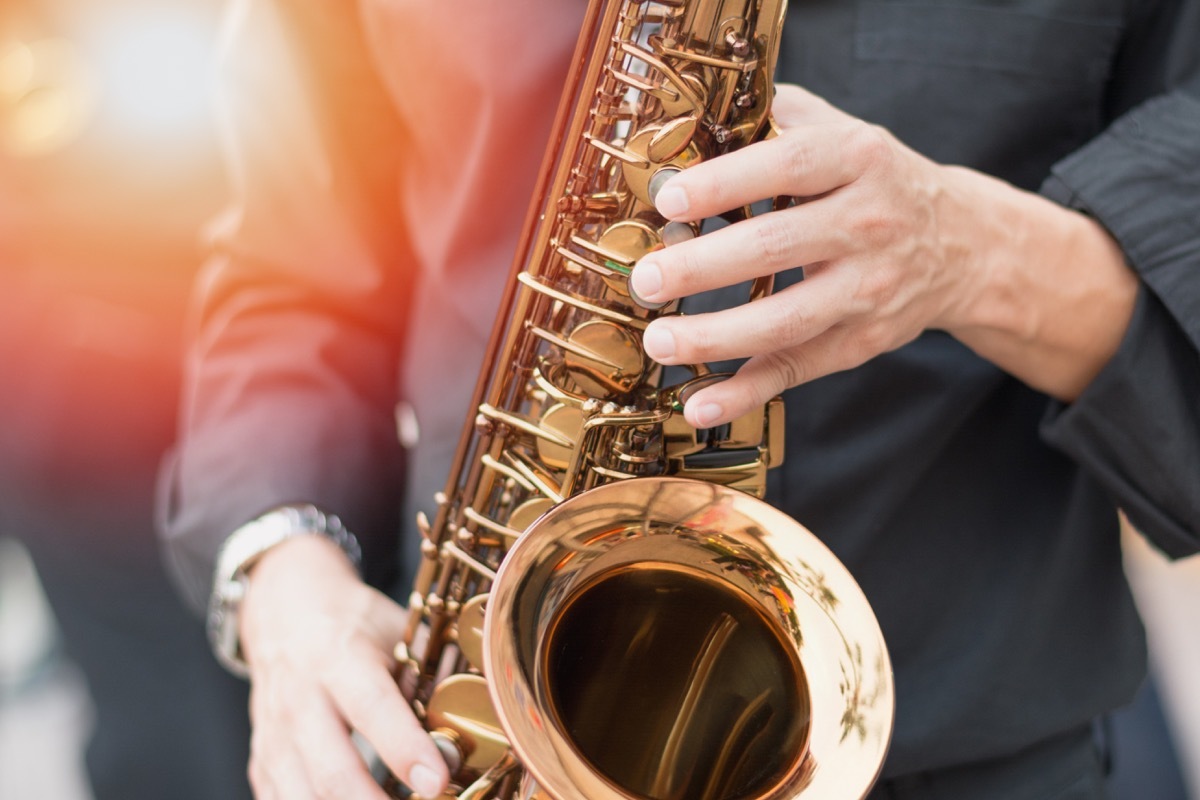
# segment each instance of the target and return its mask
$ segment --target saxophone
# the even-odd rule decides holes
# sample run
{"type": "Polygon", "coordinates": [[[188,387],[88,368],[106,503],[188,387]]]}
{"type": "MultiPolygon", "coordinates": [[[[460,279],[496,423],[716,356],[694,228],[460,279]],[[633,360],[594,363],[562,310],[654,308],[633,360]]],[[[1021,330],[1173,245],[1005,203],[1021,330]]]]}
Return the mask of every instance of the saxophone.
{"type": "MultiPolygon", "coordinates": [[[[666,179],[691,165],[772,135],[769,108],[785,0],[591,0],[532,205],[462,437],[434,520],[421,516],[422,558],[411,594],[409,628],[396,650],[399,682],[451,768],[451,797],[685,800],[865,797],[877,776],[890,740],[894,702],[890,663],[877,623],[862,593],[841,563],[807,530],[763,501],[766,470],[783,459],[781,399],[726,425],[697,431],[685,422],[681,411],[690,393],[722,377],[697,364],[672,384],[641,348],[641,335],[650,320],[678,307],[646,308],[631,293],[627,279],[638,259],[655,249],[699,235],[699,226],[666,221],[654,211],[654,196],[666,179]]],[[[753,285],[750,298],[771,292],[769,279],[753,285]]]]}

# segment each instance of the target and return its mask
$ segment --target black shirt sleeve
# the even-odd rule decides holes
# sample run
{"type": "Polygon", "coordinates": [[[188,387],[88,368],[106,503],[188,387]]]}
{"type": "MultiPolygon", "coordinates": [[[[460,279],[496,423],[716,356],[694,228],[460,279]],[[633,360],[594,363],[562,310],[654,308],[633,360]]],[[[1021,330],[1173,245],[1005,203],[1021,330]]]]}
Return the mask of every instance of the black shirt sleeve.
{"type": "Polygon", "coordinates": [[[1166,91],[1133,107],[1092,142],[1057,163],[1042,189],[1048,197],[1093,216],[1115,237],[1143,284],[1135,315],[1118,354],[1072,406],[1054,405],[1042,426],[1046,439],[1078,460],[1106,488],[1134,524],[1167,554],[1178,558],[1200,549],[1200,54],[1200,3],[1181,3],[1167,42],[1148,40],[1146,46],[1155,48],[1162,62],[1157,74],[1166,91]]]}
{"type": "Polygon", "coordinates": [[[339,515],[362,542],[368,581],[383,583],[394,566],[402,462],[394,424],[397,358],[405,317],[408,247],[397,212],[396,182],[404,137],[370,64],[356,16],[335,3],[248,0],[234,4],[220,67],[223,131],[233,172],[233,204],[212,229],[213,256],[197,286],[178,441],[162,473],[160,513],[168,560],[189,602],[200,608],[207,599],[216,552],[231,530],[266,510],[285,503],[310,502],[339,515]]]}

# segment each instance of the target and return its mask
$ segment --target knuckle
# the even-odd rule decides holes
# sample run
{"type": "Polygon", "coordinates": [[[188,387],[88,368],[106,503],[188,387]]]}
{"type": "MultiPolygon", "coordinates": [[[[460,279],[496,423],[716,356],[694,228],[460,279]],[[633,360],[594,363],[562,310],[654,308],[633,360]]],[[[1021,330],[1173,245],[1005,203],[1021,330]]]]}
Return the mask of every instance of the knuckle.
{"type": "Polygon", "coordinates": [[[778,162],[776,166],[780,174],[795,178],[801,178],[811,173],[816,166],[813,150],[805,139],[797,135],[790,135],[786,134],[781,138],[783,146],[778,149],[778,162]]]}
{"type": "Polygon", "coordinates": [[[309,777],[314,791],[317,797],[332,800],[344,797],[348,787],[352,786],[355,777],[346,766],[338,764],[321,764],[313,766],[309,777]]]}
{"type": "Polygon", "coordinates": [[[663,273],[664,287],[669,295],[673,297],[681,297],[690,294],[698,287],[702,285],[703,265],[699,255],[699,248],[695,247],[676,246],[671,253],[671,259],[663,264],[663,273]]]}
{"type": "Polygon", "coordinates": [[[257,710],[256,718],[269,725],[290,726],[303,716],[301,709],[306,703],[298,702],[298,698],[308,698],[311,691],[309,687],[294,680],[274,680],[264,688],[264,697],[257,710]]]}
{"type": "Polygon", "coordinates": [[[765,388],[764,397],[769,397],[791,387],[798,385],[804,381],[805,372],[798,356],[790,355],[777,352],[766,354],[763,362],[764,370],[768,378],[768,384],[765,388]]]}
{"type": "Polygon", "coordinates": [[[789,259],[796,246],[795,236],[792,227],[784,216],[779,214],[767,214],[757,218],[753,227],[755,238],[754,247],[756,256],[769,268],[776,270],[784,266],[791,266],[789,259]]]}
{"type": "Polygon", "coordinates": [[[876,249],[888,239],[893,223],[893,218],[884,207],[878,204],[863,204],[860,208],[856,209],[847,225],[855,240],[869,249],[876,249]]]}
{"type": "Polygon", "coordinates": [[[851,141],[853,146],[860,156],[870,163],[876,163],[888,160],[893,152],[890,139],[885,129],[880,126],[859,121],[855,123],[851,141]]]}
{"type": "Polygon", "coordinates": [[[878,321],[874,321],[863,326],[856,338],[857,345],[855,353],[856,366],[890,349],[891,341],[890,331],[886,325],[878,321]]]}
{"type": "Polygon", "coordinates": [[[804,306],[797,298],[787,297],[784,301],[778,318],[768,331],[769,339],[765,344],[790,346],[804,342],[810,338],[811,320],[804,306]]]}
{"type": "Polygon", "coordinates": [[[857,294],[862,307],[878,312],[885,310],[889,305],[896,289],[896,278],[891,269],[879,267],[864,270],[859,277],[857,294]]]}
{"type": "Polygon", "coordinates": [[[890,136],[885,129],[880,126],[864,122],[859,119],[850,123],[845,135],[847,154],[858,167],[858,171],[864,173],[887,167],[895,153],[890,136]]]}
{"type": "Polygon", "coordinates": [[[744,177],[740,172],[728,169],[724,166],[716,166],[721,163],[714,158],[699,165],[704,168],[688,173],[689,177],[695,175],[698,180],[689,185],[689,197],[698,199],[703,208],[718,211],[727,211],[739,205],[738,199],[742,192],[742,184],[744,177]]]}
{"type": "Polygon", "coordinates": [[[341,646],[335,651],[317,661],[313,666],[314,675],[319,683],[327,690],[332,691],[341,686],[345,681],[345,676],[354,672],[355,660],[349,647],[341,646]]]}
{"type": "Polygon", "coordinates": [[[684,363],[695,363],[709,360],[713,354],[714,337],[710,325],[702,324],[679,326],[674,331],[679,350],[679,356],[684,363]]]}
{"type": "Polygon", "coordinates": [[[700,287],[703,271],[699,248],[692,246],[696,242],[682,242],[655,254],[655,260],[662,274],[662,294],[669,297],[686,297],[700,287]]]}
{"type": "Polygon", "coordinates": [[[368,718],[373,717],[390,699],[383,687],[374,681],[354,681],[343,687],[342,692],[348,706],[354,709],[357,715],[368,718]]]}

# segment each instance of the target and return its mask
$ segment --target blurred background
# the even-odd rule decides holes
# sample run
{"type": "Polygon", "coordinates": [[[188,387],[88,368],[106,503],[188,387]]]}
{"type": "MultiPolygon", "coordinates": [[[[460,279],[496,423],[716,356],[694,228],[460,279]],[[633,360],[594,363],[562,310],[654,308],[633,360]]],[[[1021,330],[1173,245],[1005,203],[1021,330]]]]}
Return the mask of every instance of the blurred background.
{"type": "Polygon", "coordinates": [[[221,672],[208,654],[201,622],[184,611],[160,567],[152,516],[156,467],[172,436],[178,393],[182,322],[187,292],[201,259],[200,230],[222,202],[223,184],[207,94],[220,0],[0,0],[0,798],[7,800],[80,800],[250,797],[244,776],[247,747],[245,686],[221,672]]]}
{"type": "MultiPolygon", "coordinates": [[[[224,188],[207,83],[221,0],[0,0],[0,797],[4,800],[236,800],[249,796],[243,771],[248,747],[245,686],[223,674],[209,655],[200,622],[184,612],[160,565],[152,517],[156,466],[173,433],[185,299],[200,261],[202,228],[220,207],[224,188]]],[[[1113,791],[1116,800],[1200,798],[1200,635],[1192,615],[1200,605],[1200,558],[1171,566],[1133,534],[1127,536],[1128,567],[1150,631],[1155,676],[1133,707],[1121,713],[1109,726],[1117,744],[1113,791]]]]}

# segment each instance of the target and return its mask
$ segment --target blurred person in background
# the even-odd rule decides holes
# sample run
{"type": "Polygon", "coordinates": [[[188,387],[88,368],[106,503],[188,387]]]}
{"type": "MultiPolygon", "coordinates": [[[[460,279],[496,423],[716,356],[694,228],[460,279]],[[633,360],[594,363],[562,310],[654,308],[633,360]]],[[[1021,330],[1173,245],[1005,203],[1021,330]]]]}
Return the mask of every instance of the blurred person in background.
{"type": "MultiPolygon", "coordinates": [[[[1200,543],[1200,344],[1197,162],[1200,158],[1200,3],[1198,2],[791,3],[778,75],[831,101],[782,90],[784,137],[685,171],[665,187],[692,191],[665,216],[687,220],[777,193],[815,198],[811,203],[653,254],[633,271],[634,288],[653,301],[691,294],[759,255],[781,268],[809,263],[814,239],[837,256],[797,284],[794,270],[775,286],[794,299],[845,278],[843,297],[879,284],[841,244],[898,244],[869,265],[892,277],[878,296],[866,297],[812,349],[768,301],[740,331],[771,319],[800,340],[784,354],[767,330],[736,354],[719,346],[741,332],[728,321],[703,353],[698,318],[657,320],[646,333],[674,330],[683,359],[760,355],[756,373],[700,393],[731,408],[787,388],[789,453],[771,498],[823,537],[856,575],[880,617],[897,671],[898,720],[877,798],[1098,798],[1106,795],[1092,724],[1131,699],[1146,673],[1142,629],[1122,572],[1116,505],[1165,551],[1181,558],[1200,543]],[[931,219],[964,236],[955,258],[892,233],[931,219]],[[955,214],[913,192],[928,185],[973,200],[955,214]],[[1011,303],[975,330],[952,312],[990,309],[989,300],[1011,303]],[[801,232],[775,227],[765,254],[750,232],[785,218],[801,232]],[[763,164],[782,165],[793,184],[772,183],[763,164]],[[830,242],[820,234],[857,219],[860,227],[830,242]],[[777,151],[794,141],[813,144],[789,160],[777,151]],[[836,107],[888,128],[896,138],[862,125],[836,107]],[[967,288],[950,277],[968,272],[981,281],[967,288]],[[910,279],[887,271],[899,262],[918,274],[910,279]],[[980,292],[984,273],[1005,288],[980,292]],[[1026,311],[1041,325],[1013,324],[1026,311]]],[[[446,767],[390,680],[404,611],[369,585],[403,596],[418,558],[413,519],[442,486],[566,68],[583,2],[328,3],[249,0],[233,4],[235,28],[224,67],[236,192],[199,291],[180,444],[167,469],[166,538],[183,587],[198,610],[210,602],[216,556],[226,541],[245,558],[220,579],[249,582],[240,608],[213,601],[233,627],[216,636],[220,657],[250,672],[255,735],[251,774],[261,798],[378,798],[345,733],[357,728],[401,778],[431,797],[445,784],[446,767]],[[393,405],[401,397],[414,409],[420,435],[396,442],[393,405]],[[362,583],[343,530],[311,506],[340,517],[364,550],[362,583]]]]}
{"type": "Polygon", "coordinates": [[[245,689],[206,658],[207,646],[169,584],[153,531],[155,468],[172,436],[179,381],[179,346],[185,297],[198,261],[197,229],[213,210],[222,189],[206,93],[207,56],[215,32],[214,8],[203,2],[25,0],[0,7],[0,371],[0,536],[16,537],[29,549],[58,623],[64,654],[82,669],[94,711],[94,727],[86,753],[87,774],[95,800],[233,800],[249,796],[244,764],[248,738],[245,689]]]}

